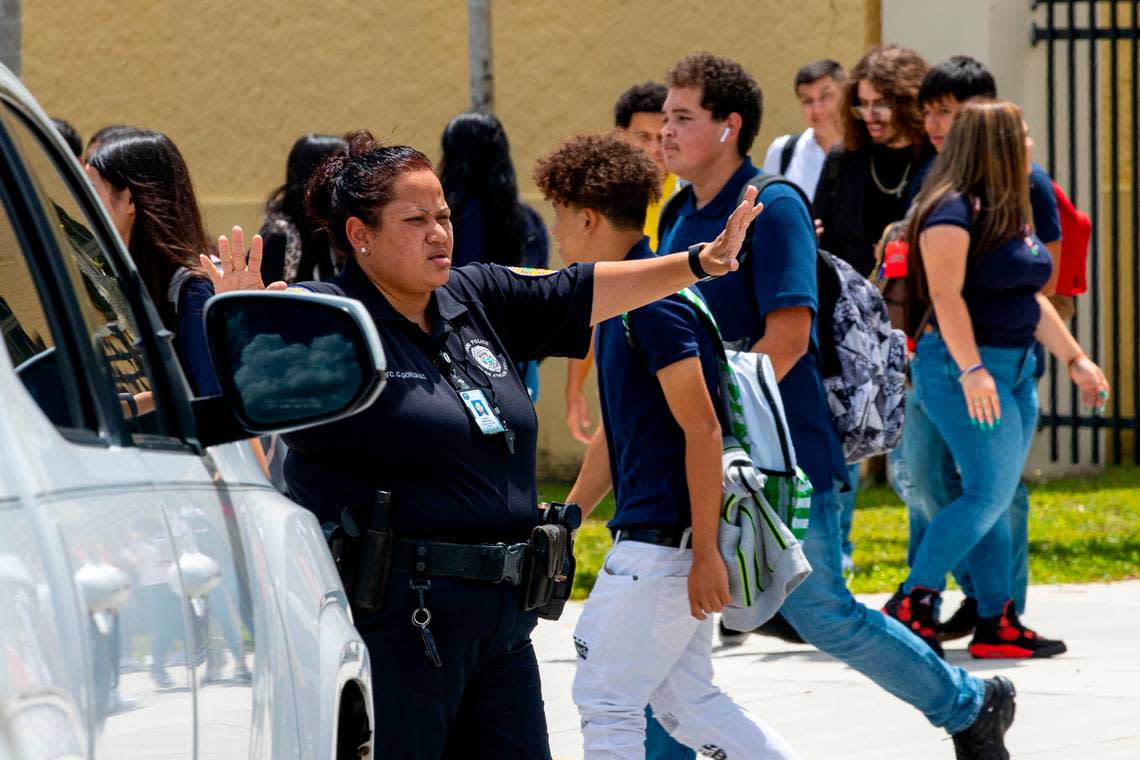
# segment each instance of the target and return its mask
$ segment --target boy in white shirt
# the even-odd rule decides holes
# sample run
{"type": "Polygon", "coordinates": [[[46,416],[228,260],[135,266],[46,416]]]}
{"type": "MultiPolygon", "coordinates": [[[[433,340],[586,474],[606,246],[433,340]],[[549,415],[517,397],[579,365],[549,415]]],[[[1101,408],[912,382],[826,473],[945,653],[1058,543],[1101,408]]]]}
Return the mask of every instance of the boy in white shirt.
{"type": "Polygon", "coordinates": [[[842,139],[839,114],[846,74],[838,62],[828,59],[806,64],[795,75],[795,89],[808,128],[803,132],[793,135],[789,134],[776,138],[767,150],[763,166],[765,172],[782,175],[802,188],[812,200],[828,151],[842,139]]]}

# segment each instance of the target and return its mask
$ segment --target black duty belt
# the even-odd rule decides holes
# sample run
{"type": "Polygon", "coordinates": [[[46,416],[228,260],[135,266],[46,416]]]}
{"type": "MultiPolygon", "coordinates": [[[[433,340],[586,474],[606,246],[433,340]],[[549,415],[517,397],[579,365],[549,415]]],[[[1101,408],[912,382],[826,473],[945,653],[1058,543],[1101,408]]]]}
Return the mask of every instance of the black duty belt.
{"type": "Polygon", "coordinates": [[[421,540],[398,539],[394,543],[390,570],[394,572],[449,577],[495,583],[521,584],[527,544],[460,544],[421,540]]]}
{"type": "Polygon", "coordinates": [[[661,528],[639,527],[617,528],[610,532],[615,538],[615,542],[628,541],[634,541],[662,546],[680,548],[685,538],[686,529],[673,527],[661,528]]]}

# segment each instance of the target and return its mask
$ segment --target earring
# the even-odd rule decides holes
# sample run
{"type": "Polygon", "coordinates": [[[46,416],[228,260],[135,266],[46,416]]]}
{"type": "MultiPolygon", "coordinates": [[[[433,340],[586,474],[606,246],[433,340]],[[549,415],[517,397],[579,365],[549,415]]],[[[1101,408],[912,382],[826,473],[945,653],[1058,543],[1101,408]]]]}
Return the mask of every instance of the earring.
{"type": "Polygon", "coordinates": [[[366,247],[361,245],[360,252],[363,255],[367,255],[368,251],[366,247]]]}

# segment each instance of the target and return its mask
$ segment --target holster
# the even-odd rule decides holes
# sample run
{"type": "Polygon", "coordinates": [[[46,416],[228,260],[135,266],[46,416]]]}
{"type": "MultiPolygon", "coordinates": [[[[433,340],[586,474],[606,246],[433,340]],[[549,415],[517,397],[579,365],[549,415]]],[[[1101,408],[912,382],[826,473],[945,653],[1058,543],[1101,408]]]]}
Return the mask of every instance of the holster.
{"type": "Polygon", "coordinates": [[[330,550],[354,613],[368,614],[380,610],[388,580],[394,537],[389,524],[389,492],[377,490],[368,519],[368,529],[360,530],[357,516],[352,508],[344,508],[338,523],[326,524],[325,531],[330,550]]]}
{"type": "MultiPolygon", "coordinates": [[[[543,523],[534,530],[553,527],[560,529],[558,546],[553,546],[548,542],[547,558],[553,569],[546,582],[548,589],[543,595],[542,602],[536,594],[534,601],[541,602],[527,609],[537,609],[539,617],[551,620],[558,620],[571,596],[576,569],[576,564],[573,552],[574,534],[581,523],[581,510],[577,504],[551,503],[543,513],[543,523]]],[[[537,555],[532,545],[532,557],[537,555]]],[[[536,536],[532,531],[532,539],[536,536]]]]}
{"type": "Polygon", "coordinates": [[[556,576],[562,568],[564,556],[569,539],[569,534],[565,527],[558,525],[542,524],[534,527],[530,536],[523,585],[523,609],[527,611],[542,608],[551,602],[556,576]]]}

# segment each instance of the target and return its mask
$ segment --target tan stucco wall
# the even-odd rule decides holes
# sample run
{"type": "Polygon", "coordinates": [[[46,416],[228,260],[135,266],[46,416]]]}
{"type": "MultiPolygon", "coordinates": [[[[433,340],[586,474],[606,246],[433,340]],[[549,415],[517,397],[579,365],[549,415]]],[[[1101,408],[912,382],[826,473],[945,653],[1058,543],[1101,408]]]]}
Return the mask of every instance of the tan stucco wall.
{"type": "MultiPolygon", "coordinates": [[[[198,0],[194,3],[135,0],[54,0],[23,4],[23,77],[48,112],[71,120],[85,136],[106,123],[133,123],[167,131],[187,157],[211,230],[215,235],[234,222],[256,228],[265,196],[283,180],[285,156],[294,138],[306,131],[340,132],[363,126],[390,140],[410,143],[437,158],[439,134],[449,118],[467,107],[467,4],[459,0],[422,0],[416,3],[304,2],[300,0],[198,0]]],[[[536,157],[577,131],[608,129],[616,96],[632,83],[661,78],[671,61],[700,48],[735,58],[750,69],[766,93],[766,114],[756,151],[761,153],[774,136],[802,128],[790,82],[800,64],[830,56],[849,66],[880,36],[878,0],[802,0],[794,4],[767,0],[745,3],[519,0],[497,0],[492,13],[496,108],[509,134],[524,196],[545,212],[528,177],[536,157]]],[[[540,450],[544,464],[567,475],[572,472],[581,453],[561,423],[563,361],[545,363],[540,450]]]]}

